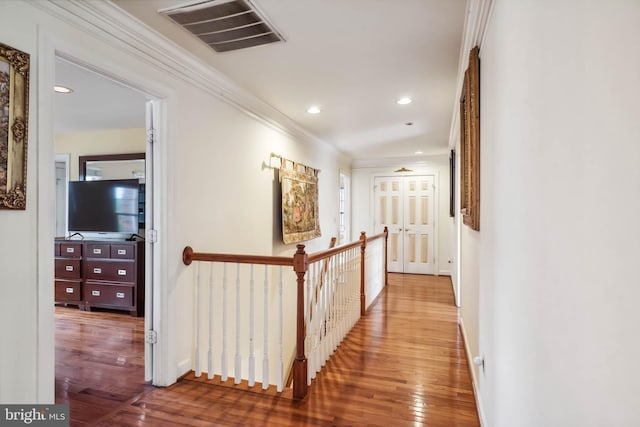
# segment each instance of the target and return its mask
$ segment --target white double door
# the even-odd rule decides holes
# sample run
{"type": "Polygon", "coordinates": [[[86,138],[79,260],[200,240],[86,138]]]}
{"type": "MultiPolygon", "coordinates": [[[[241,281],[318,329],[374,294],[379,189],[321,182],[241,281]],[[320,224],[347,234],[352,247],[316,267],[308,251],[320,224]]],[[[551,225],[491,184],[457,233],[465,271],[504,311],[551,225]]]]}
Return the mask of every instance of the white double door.
{"type": "Polygon", "coordinates": [[[433,175],[423,175],[419,176],[381,177],[375,177],[374,182],[374,214],[375,230],[388,228],[388,271],[393,272],[420,274],[433,274],[435,270],[434,265],[435,260],[434,247],[434,198],[435,188],[433,175]]]}

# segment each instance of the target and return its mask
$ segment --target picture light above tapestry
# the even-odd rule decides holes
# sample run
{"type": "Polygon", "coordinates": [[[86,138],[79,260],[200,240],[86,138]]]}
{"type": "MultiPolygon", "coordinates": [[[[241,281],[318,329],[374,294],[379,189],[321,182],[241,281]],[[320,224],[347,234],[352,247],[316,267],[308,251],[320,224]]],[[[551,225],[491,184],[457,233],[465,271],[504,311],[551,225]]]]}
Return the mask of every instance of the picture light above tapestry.
{"type": "Polygon", "coordinates": [[[272,154],[272,157],[281,158],[280,175],[282,198],[282,217],[283,239],[285,244],[295,243],[313,239],[321,236],[318,209],[318,174],[320,170],[272,154]]]}
{"type": "Polygon", "coordinates": [[[26,210],[27,150],[28,110],[29,72],[30,55],[0,43],[0,209],[9,209],[26,210]]]}

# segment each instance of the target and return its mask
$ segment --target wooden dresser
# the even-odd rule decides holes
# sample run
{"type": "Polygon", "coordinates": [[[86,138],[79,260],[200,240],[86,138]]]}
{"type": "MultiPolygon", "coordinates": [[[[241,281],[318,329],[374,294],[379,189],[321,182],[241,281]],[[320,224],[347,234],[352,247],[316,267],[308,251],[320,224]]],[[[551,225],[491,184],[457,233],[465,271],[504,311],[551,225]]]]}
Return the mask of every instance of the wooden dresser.
{"type": "Polygon", "coordinates": [[[56,303],[61,303],[77,305],[82,308],[84,307],[82,299],[82,243],[71,241],[55,241],[55,299],[56,303]]]}
{"type": "Polygon", "coordinates": [[[79,241],[55,240],[55,303],[74,304],[86,311],[94,307],[98,307],[128,311],[133,316],[144,316],[144,243],[128,241],[79,241]]]}

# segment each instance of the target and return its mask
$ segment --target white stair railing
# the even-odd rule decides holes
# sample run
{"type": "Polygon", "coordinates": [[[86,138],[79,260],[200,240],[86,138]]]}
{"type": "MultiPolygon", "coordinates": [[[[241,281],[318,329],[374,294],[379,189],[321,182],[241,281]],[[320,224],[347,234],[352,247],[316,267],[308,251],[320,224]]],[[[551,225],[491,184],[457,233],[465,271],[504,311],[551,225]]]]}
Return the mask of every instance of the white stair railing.
{"type": "Polygon", "coordinates": [[[194,292],[194,373],[197,378],[205,371],[209,380],[217,376],[221,382],[229,381],[236,385],[245,380],[249,387],[255,387],[258,378],[262,379],[261,389],[268,389],[272,384],[278,392],[283,392],[285,355],[289,354],[291,359],[286,362],[291,366],[295,343],[294,337],[288,340],[283,338],[284,318],[295,319],[295,291],[285,295],[283,288],[283,270],[288,266],[290,283],[295,283],[291,258],[220,255],[220,261],[210,261],[207,269],[204,262],[196,262],[194,292]],[[262,292],[256,292],[255,276],[258,271],[263,275],[262,292]],[[230,361],[229,350],[234,353],[230,361]],[[285,313],[286,306],[292,307],[285,313]]]}
{"type": "Polygon", "coordinates": [[[312,380],[320,370],[359,318],[360,314],[360,247],[356,246],[322,260],[310,263],[307,281],[307,308],[305,314],[307,329],[307,336],[305,342],[305,350],[308,360],[307,384],[311,384],[312,380]]]}
{"type": "Polygon", "coordinates": [[[194,291],[194,373],[198,378],[205,371],[210,381],[217,377],[225,384],[237,385],[245,381],[249,388],[254,387],[258,378],[262,379],[261,389],[266,390],[272,384],[279,393],[283,391],[286,380],[285,366],[292,367],[293,399],[302,399],[306,396],[308,387],[361,316],[365,314],[366,305],[380,292],[386,283],[386,252],[387,232],[368,238],[362,233],[360,240],[321,252],[306,255],[303,244],[292,257],[281,257],[196,253],[188,246],[183,253],[183,261],[187,266],[196,260],[194,291]],[[233,351],[232,367],[233,381],[229,381],[229,348],[233,351]],[[256,288],[256,276],[262,276],[262,292],[256,288]],[[208,269],[201,268],[204,261],[210,264],[208,269]]]}

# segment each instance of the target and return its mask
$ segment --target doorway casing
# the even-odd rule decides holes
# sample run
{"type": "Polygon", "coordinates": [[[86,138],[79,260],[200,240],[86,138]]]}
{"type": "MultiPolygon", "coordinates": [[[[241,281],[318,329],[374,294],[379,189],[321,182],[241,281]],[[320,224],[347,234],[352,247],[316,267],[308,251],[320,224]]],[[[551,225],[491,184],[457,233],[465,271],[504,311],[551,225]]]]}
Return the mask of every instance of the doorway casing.
{"type": "MultiPolygon", "coordinates": [[[[55,82],[55,63],[57,55],[144,94],[154,106],[154,129],[153,148],[149,150],[149,146],[152,142],[148,140],[147,148],[152,157],[147,160],[153,167],[151,203],[148,210],[154,229],[154,242],[147,243],[147,251],[153,245],[146,268],[148,277],[152,277],[151,283],[147,283],[148,307],[145,317],[145,330],[153,330],[157,335],[165,330],[166,319],[162,310],[167,308],[162,298],[166,274],[161,258],[166,251],[161,249],[162,242],[157,237],[163,233],[163,213],[166,209],[162,195],[167,182],[164,177],[166,144],[162,144],[166,128],[164,123],[165,99],[170,90],[153,81],[136,81],[134,77],[110,72],[110,64],[98,53],[85,48],[40,29],[38,36],[38,89],[37,93],[38,123],[38,188],[37,197],[38,223],[37,227],[38,301],[38,402],[54,402],[55,362],[53,271],[53,240],[56,234],[56,227],[51,213],[54,209],[54,189],[55,165],[53,121],[53,91],[42,90],[48,87],[53,87],[55,82]]],[[[151,380],[154,385],[163,385],[164,372],[162,361],[166,359],[167,350],[156,344],[146,359],[145,380],[151,380]]]]}

